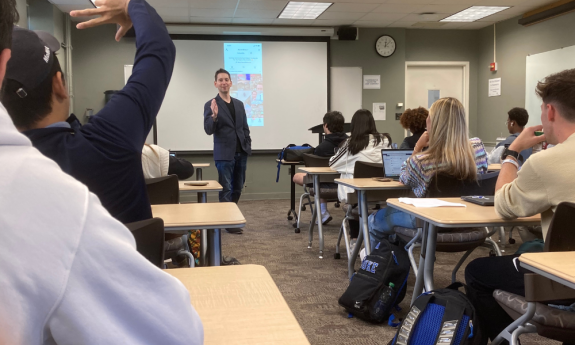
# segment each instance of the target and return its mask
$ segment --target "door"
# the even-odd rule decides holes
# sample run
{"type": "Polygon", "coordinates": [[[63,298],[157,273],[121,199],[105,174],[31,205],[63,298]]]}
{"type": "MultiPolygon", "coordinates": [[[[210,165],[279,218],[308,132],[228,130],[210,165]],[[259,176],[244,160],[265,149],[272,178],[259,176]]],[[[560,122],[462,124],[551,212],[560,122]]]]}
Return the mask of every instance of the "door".
{"type": "Polygon", "coordinates": [[[412,109],[420,106],[429,109],[435,100],[445,97],[454,97],[461,101],[465,108],[466,112],[466,120],[468,129],[469,87],[469,62],[406,62],[406,72],[405,95],[406,93],[405,109],[412,109]]]}

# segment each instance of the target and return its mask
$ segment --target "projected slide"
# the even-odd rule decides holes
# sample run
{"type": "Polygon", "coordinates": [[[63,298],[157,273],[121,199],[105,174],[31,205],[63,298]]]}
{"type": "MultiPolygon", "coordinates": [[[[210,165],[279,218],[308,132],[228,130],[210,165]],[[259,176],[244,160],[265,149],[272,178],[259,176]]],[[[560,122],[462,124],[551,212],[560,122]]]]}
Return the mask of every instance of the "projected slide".
{"type": "Polygon", "coordinates": [[[230,90],[231,96],[240,100],[244,103],[248,124],[250,126],[264,126],[264,94],[262,66],[262,43],[224,43],[224,68],[231,74],[232,86],[230,90]]]}

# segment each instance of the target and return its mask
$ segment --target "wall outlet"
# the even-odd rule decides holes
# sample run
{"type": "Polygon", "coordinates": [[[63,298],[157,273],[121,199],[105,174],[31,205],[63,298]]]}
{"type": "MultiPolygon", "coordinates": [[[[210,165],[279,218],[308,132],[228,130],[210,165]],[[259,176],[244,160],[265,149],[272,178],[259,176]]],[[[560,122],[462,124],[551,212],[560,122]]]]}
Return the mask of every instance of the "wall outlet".
{"type": "Polygon", "coordinates": [[[400,118],[402,114],[403,113],[395,113],[395,118],[396,120],[400,120],[400,118]]]}

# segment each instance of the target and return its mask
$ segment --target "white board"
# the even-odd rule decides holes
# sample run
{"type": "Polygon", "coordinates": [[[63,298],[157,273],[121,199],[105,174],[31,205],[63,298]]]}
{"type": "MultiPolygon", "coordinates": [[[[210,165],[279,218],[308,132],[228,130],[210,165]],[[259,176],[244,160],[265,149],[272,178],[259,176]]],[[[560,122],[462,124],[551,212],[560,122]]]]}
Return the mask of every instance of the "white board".
{"type": "Polygon", "coordinates": [[[571,46],[538,54],[531,55],[526,57],[526,78],[525,107],[529,114],[529,121],[527,126],[532,126],[541,124],[541,99],[536,95],[535,90],[538,82],[543,80],[548,75],[566,70],[575,68],[575,46],[571,46]]]}
{"type": "Polygon", "coordinates": [[[345,122],[350,122],[353,115],[357,110],[362,108],[362,90],[363,84],[361,67],[331,67],[330,71],[331,75],[330,88],[331,95],[330,106],[330,110],[334,111],[335,110],[340,111],[344,116],[346,120],[345,122]]]}

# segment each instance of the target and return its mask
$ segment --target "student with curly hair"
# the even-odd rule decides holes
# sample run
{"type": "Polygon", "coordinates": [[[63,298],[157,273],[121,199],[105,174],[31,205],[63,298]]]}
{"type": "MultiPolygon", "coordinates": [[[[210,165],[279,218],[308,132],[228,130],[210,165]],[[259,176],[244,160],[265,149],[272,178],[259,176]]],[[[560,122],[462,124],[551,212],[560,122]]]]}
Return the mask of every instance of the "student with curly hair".
{"type": "Polygon", "coordinates": [[[400,119],[400,123],[404,129],[409,129],[413,135],[405,138],[401,144],[399,149],[414,149],[417,142],[422,135],[425,131],[426,127],[426,121],[429,114],[428,110],[422,107],[419,107],[415,109],[408,109],[401,115],[400,119]]]}

